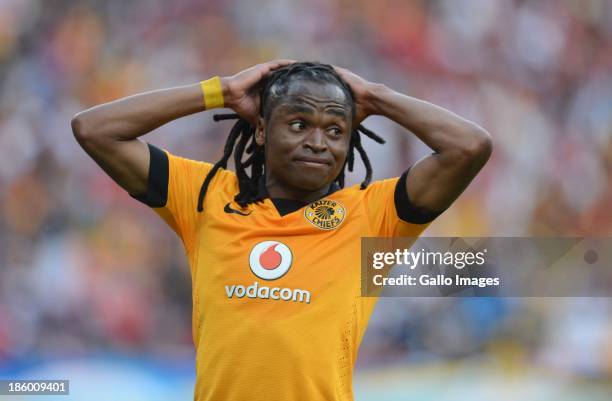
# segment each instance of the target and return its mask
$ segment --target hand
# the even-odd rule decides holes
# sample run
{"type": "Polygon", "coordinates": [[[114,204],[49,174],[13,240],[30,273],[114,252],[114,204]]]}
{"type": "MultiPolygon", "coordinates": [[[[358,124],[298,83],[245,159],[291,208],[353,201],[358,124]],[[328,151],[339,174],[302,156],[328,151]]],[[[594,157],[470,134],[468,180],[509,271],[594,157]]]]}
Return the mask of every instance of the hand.
{"type": "Polygon", "coordinates": [[[222,77],[221,81],[225,106],[232,109],[241,117],[253,124],[256,124],[259,113],[260,102],[259,95],[259,85],[262,79],[266,77],[270,72],[278,68],[294,63],[296,60],[284,59],[277,59],[269,62],[258,64],[229,77],[222,77]]]}
{"type": "Polygon", "coordinates": [[[356,108],[356,112],[353,124],[355,127],[360,123],[368,116],[377,113],[372,101],[374,91],[376,84],[366,80],[360,76],[347,69],[336,66],[332,66],[341,77],[351,88],[355,98],[356,108]]]}

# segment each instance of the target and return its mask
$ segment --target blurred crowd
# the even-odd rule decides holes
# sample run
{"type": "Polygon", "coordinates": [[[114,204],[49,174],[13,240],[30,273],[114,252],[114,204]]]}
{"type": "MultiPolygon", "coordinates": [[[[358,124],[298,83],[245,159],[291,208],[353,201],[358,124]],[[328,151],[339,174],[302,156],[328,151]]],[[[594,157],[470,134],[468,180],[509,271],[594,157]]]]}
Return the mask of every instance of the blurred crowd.
{"type": "MultiPolygon", "coordinates": [[[[438,104],[484,126],[494,138],[493,158],[458,202],[435,222],[425,234],[446,236],[529,235],[566,236],[610,236],[612,229],[612,4],[609,0],[569,1],[473,0],[453,1],[282,0],[78,1],[1,0],[0,5],[0,364],[34,356],[75,356],[97,351],[174,354],[191,347],[190,277],[180,241],[153,212],[130,197],[100,170],[74,140],[70,127],[71,116],[85,108],[137,92],[196,82],[214,75],[230,75],[259,62],[281,57],[321,61],[346,67],[370,80],[381,82],[401,92],[438,104]]],[[[363,365],[489,355],[596,377],[612,377],[612,303],[606,299],[525,300],[481,299],[384,299],[376,311],[359,359],[363,365]]],[[[174,121],[142,139],[188,158],[217,161],[232,122],[213,123],[209,112],[174,121]]],[[[427,148],[404,129],[381,117],[370,117],[364,124],[387,139],[387,145],[366,143],[376,178],[395,176],[428,152],[427,148]]],[[[356,169],[351,182],[360,182],[363,170],[356,169]]]]}

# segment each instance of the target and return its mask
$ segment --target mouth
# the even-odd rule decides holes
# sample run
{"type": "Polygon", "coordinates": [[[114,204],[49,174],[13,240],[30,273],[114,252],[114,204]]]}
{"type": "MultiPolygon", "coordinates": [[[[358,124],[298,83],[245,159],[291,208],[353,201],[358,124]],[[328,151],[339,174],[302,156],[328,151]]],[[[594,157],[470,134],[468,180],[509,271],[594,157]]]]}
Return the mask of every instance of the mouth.
{"type": "Polygon", "coordinates": [[[329,166],[330,162],[326,159],[322,158],[312,157],[302,156],[304,157],[299,157],[295,159],[294,160],[299,163],[310,166],[316,167],[329,166]]]}

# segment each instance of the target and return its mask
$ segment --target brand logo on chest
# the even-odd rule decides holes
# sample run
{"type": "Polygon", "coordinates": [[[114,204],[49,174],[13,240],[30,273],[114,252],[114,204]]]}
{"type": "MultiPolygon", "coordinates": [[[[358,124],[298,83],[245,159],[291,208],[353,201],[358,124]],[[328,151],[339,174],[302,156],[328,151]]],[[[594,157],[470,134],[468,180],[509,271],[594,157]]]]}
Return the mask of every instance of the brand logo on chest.
{"type": "MultiPolygon", "coordinates": [[[[285,275],[290,269],[292,262],[292,255],[289,247],[281,242],[269,240],[257,243],[252,249],[249,256],[249,263],[251,271],[259,278],[266,280],[275,280],[285,275]]],[[[292,302],[310,304],[311,300],[311,295],[310,291],[298,288],[280,287],[267,286],[255,281],[252,285],[240,284],[231,284],[225,285],[225,290],[226,294],[229,299],[240,299],[245,298],[292,302]]]]}
{"type": "Polygon", "coordinates": [[[249,262],[251,270],[257,277],[266,280],[274,280],[279,278],[286,274],[291,266],[292,260],[292,255],[288,246],[278,241],[263,241],[254,246],[249,256],[249,262]]]}

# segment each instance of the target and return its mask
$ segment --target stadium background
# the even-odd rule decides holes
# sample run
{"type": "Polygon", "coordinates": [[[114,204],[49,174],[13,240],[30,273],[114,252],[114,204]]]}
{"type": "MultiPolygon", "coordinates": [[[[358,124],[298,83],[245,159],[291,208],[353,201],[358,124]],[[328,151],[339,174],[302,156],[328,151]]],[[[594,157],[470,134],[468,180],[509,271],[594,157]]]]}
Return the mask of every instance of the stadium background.
{"type": "MultiPolygon", "coordinates": [[[[335,63],[413,96],[437,103],[485,126],[495,138],[494,157],[462,198],[425,233],[429,235],[485,236],[490,235],[611,236],[612,225],[612,1],[510,1],[506,0],[422,1],[314,0],[304,1],[71,1],[1,0],[0,5],[0,378],[70,378],[73,400],[190,400],[193,381],[193,354],[190,330],[190,292],[187,266],[177,237],[149,210],[121,191],[78,146],[70,130],[70,117],[86,107],[140,91],[196,82],[212,75],[229,75],[258,62],[280,57],[335,63]]],[[[612,389],[612,303],[610,299],[465,299],[381,299],[361,350],[355,384],[357,400],[609,400],[612,389]]],[[[178,120],[146,136],[146,140],[190,158],[217,161],[231,123],[213,123],[209,112],[178,120]]],[[[396,175],[428,150],[395,124],[380,118],[370,118],[365,124],[389,140],[386,146],[367,143],[377,178],[396,175]]]]}

